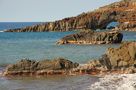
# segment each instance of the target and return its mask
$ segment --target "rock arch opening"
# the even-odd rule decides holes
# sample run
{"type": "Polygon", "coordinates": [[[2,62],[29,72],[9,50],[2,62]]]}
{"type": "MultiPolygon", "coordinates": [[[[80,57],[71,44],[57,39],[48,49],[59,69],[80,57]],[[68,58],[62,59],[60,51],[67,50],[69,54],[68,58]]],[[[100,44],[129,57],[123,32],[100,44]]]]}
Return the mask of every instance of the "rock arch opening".
{"type": "Polygon", "coordinates": [[[113,22],[108,23],[106,27],[106,29],[113,29],[119,26],[119,22],[115,21],[111,21],[113,22]]]}

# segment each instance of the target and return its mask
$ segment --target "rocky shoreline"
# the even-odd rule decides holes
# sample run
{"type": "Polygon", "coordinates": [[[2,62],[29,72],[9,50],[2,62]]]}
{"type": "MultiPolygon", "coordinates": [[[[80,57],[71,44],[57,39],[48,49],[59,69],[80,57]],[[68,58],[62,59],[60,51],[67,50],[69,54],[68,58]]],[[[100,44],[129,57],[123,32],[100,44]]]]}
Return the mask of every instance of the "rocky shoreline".
{"type": "MultiPolygon", "coordinates": [[[[37,32],[58,31],[64,31],[81,30],[81,32],[74,34],[68,35],[64,37],[57,42],[57,44],[61,45],[62,44],[106,44],[121,43],[123,38],[123,35],[119,32],[117,32],[121,30],[130,31],[135,31],[136,29],[136,14],[135,16],[136,10],[136,1],[134,0],[122,0],[122,1],[111,4],[100,8],[92,12],[84,13],[74,17],[67,18],[53,22],[50,22],[33,26],[15,29],[6,30],[5,32],[37,32]],[[115,31],[99,32],[95,32],[92,30],[101,29],[106,29],[107,25],[112,22],[115,22],[119,22],[119,25],[116,27],[111,29],[115,31]]],[[[70,62],[72,61],[63,58],[59,58],[51,60],[35,61],[27,59],[24,59],[20,61],[15,64],[12,64],[6,67],[6,69],[2,72],[2,76],[10,76],[20,75],[18,76],[27,75],[56,75],[60,74],[61,75],[70,75],[83,74],[98,75],[102,75],[110,73],[136,73],[136,42],[126,42],[128,43],[124,43],[118,48],[109,48],[104,55],[103,55],[97,60],[93,60],[86,64],[82,65],[78,63],[70,62]]]]}
{"type": "Polygon", "coordinates": [[[57,75],[61,74],[61,75],[65,74],[64,75],[69,73],[69,72],[72,68],[76,68],[79,64],[78,63],[74,63],[66,59],[60,58],[55,58],[57,59],[49,60],[37,61],[27,59],[23,59],[15,64],[12,64],[6,67],[6,68],[2,75],[5,76],[19,75],[24,76],[43,75],[57,75]]]}
{"type": "Polygon", "coordinates": [[[17,76],[15,75],[22,76],[31,76],[43,75],[41,76],[48,75],[75,75],[82,74],[97,75],[105,75],[113,73],[114,74],[125,74],[136,73],[136,42],[126,42],[128,43],[124,43],[118,48],[109,48],[103,56],[97,60],[93,60],[88,63],[81,65],[77,63],[74,63],[68,60],[63,58],[59,58],[51,60],[35,61],[27,59],[24,59],[20,61],[15,64],[12,64],[6,67],[6,69],[2,72],[2,76],[17,76]]]}
{"type": "Polygon", "coordinates": [[[136,10],[136,1],[134,0],[121,0],[121,1],[113,3],[112,4],[101,7],[99,9],[95,10],[92,12],[83,13],[77,16],[73,17],[65,18],[61,20],[59,20],[52,22],[45,23],[37,25],[25,27],[24,28],[20,28],[5,30],[5,32],[40,32],[57,31],[61,31],[59,32],[66,31],[79,30],[86,29],[90,29],[94,30],[99,29],[106,29],[107,25],[111,23],[112,22],[117,22],[120,24],[113,29],[115,30],[136,31],[136,14],[135,16],[136,10]]]}

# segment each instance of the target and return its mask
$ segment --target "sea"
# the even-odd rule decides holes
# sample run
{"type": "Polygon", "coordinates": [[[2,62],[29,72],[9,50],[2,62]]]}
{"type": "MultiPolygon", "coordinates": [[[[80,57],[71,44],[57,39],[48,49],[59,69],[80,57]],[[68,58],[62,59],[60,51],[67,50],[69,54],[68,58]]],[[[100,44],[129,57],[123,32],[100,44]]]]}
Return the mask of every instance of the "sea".
{"type": "MultiPolygon", "coordinates": [[[[15,63],[16,62],[22,59],[26,58],[39,61],[42,60],[47,59],[51,59],[61,57],[68,59],[74,62],[77,62],[81,64],[87,63],[87,62],[98,58],[102,56],[101,55],[105,53],[108,48],[112,47],[116,48],[120,46],[120,44],[116,44],[98,45],[70,45],[72,44],[66,45],[57,45],[56,42],[61,38],[67,35],[72,34],[77,32],[78,31],[60,32],[23,32],[19,33],[13,32],[15,33],[9,32],[3,32],[4,30],[18,28],[29,26],[37,24],[41,24],[43,22],[0,22],[0,71],[1,71],[9,64],[15,63]]],[[[110,83],[109,82],[111,78],[107,76],[107,78],[101,78],[93,76],[87,75],[79,75],[77,76],[56,76],[36,77],[11,77],[13,78],[0,77],[0,90],[136,90],[136,89],[118,89],[118,88],[120,84],[113,84],[117,86],[112,86],[116,88],[110,88],[110,83]],[[103,85],[103,80],[105,81],[103,85]],[[103,79],[107,79],[107,81],[105,80],[103,79]]],[[[131,32],[126,31],[122,32],[124,36],[122,41],[135,41],[136,39],[136,32],[131,32]]],[[[115,76],[110,75],[114,78],[121,78],[126,77],[130,78],[134,77],[133,75],[115,76]]],[[[122,82],[127,79],[119,79],[117,80],[123,80],[118,82],[122,84],[122,82]]],[[[128,85],[133,87],[135,85],[128,85]]],[[[123,83],[124,84],[127,86],[127,84],[123,83]]],[[[132,81],[136,81],[136,79],[132,81]]]]}

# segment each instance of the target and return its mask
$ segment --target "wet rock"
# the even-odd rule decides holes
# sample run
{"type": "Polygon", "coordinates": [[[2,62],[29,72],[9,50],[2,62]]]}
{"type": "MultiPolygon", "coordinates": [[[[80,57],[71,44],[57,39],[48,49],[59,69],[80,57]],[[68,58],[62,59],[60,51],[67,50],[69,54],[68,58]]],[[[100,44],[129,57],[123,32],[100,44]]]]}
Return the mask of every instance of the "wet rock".
{"type": "Polygon", "coordinates": [[[57,44],[61,45],[62,44],[105,44],[120,43],[122,41],[123,35],[120,33],[115,31],[109,32],[98,32],[88,31],[84,31],[79,33],[69,35],[64,37],[57,42],[57,44]]]}
{"type": "Polygon", "coordinates": [[[105,66],[110,70],[114,70],[121,71],[122,67],[124,70],[123,74],[124,73],[136,73],[135,62],[136,64],[136,42],[127,42],[129,43],[124,43],[118,48],[109,48],[106,53],[107,60],[106,58],[105,60],[110,63],[105,66]],[[111,68],[108,68],[109,67],[111,68]]]}
{"type": "Polygon", "coordinates": [[[124,43],[118,48],[109,48],[106,52],[106,54],[102,55],[102,57],[101,58],[97,60],[93,60],[88,63],[88,64],[81,66],[80,67],[78,70],[83,70],[81,69],[88,71],[90,70],[91,71],[87,73],[91,73],[93,71],[97,72],[97,76],[99,74],[112,74],[110,73],[117,74],[125,74],[123,73],[127,74],[136,73],[136,42],[126,42],[128,43],[124,43]]]}
{"type": "Polygon", "coordinates": [[[69,72],[69,70],[70,70],[77,67],[79,65],[78,63],[74,63],[68,60],[61,58],[56,58],[58,59],[50,60],[45,60],[37,62],[38,61],[33,61],[28,59],[24,59],[20,61],[15,64],[12,64],[8,66],[7,67],[3,73],[4,76],[15,75],[50,75],[61,74],[65,74],[69,72]]]}

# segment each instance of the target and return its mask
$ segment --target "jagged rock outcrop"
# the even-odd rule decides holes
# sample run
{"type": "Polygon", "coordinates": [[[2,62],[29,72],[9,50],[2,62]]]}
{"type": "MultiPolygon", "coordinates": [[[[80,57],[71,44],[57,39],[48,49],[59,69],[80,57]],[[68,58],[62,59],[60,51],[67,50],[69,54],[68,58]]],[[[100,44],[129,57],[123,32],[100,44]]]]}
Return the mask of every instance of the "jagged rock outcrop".
{"type": "Polygon", "coordinates": [[[119,22],[119,24],[114,30],[130,30],[136,31],[136,0],[121,0],[123,1],[113,3],[113,4],[108,5],[100,8],[92,12],[83,13],[77,16],[73,17],[67,18],[53,22],[50,22],[38,25],[30,26],[22,28],[12,29],[4,31],[6,32],[37,32],[54,31],[68,31],[77,29],[105,29],[109,23],[115,21],[115,22],[119,22]]]}
{"type": "Polygon", "coordinates": [[[68,35],[64,37],[57,42],[57,44],[61,45],[62,44],[108,44],[117,43],[121,43],[123,36],[122,34],[116,31],[111,31],[113,32],[109,31],[111,32],[95,32],[88,30],[89,31],[85,31],[74,34],[68,35]]]}
{"type": "Polygon", "coordinates": [[[79,68],[78,68],[77,72],[79,70],[90,71],[87,73],[92,73],[92,71],[96,73],[94,74],[99,74],[103,73],[107,74],[108,72],[113,73],[136,73],[136,42],[128,42],[130,43],[126,43],[122,44],[119,48],[110,48],[105,52],[107,53],[103,55],[100,59],[91,61],[87,64],[79,68]]]}
{"type": "Polygon", "coordinates": [[[45,60],[41,61],[37,62],[39,61],[34,61],[26,59],[24,59],[20,61],[15,64],[12,64],[8,66],[7,67],[3,73],[3,76],[18,75],[52,75],[63,74],[61,75],[65,74],[69,73],[69,72],[72,68],[76,68],[79,64],[78,63],[74,63],[68,60],[61,58],[56,58],[58,59],[50,60],[45,60]]]}
{"type": "Polygon", "coordinates": [[[132,43],[127,43],[123,44],[120,48],[110,48],[106,51],[108,52],[106,53],[110,61],[112,68],[118,68],[125,67],[134,66],[136,63],[136,42],[130,42],[132,43]]]}

